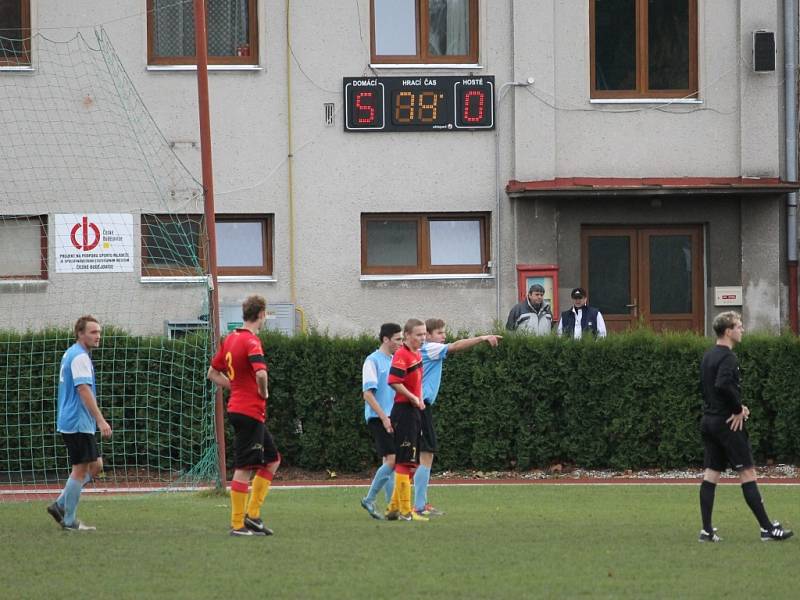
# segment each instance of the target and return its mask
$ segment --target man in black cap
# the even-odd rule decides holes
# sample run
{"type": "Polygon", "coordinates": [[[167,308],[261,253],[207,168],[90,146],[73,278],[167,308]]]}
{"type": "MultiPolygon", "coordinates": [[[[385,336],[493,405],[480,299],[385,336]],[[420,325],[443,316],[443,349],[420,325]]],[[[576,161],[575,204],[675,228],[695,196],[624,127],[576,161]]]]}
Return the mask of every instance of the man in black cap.
{"type": "Polygon", "coordinates": [[[542,285],[535,283],[530,286],[527,297],[512,308],[507,319],[506,328],[510,331],[520,330],[533,335],[549,335],[552,330],[552,311],[550,305],[543,300],[545,291],[542,285]]]}
{"type": "Polygon", "coordinates": [[[599,310],[588,305],[586,291],[580,287],[576,287],[571,292],[571,297],[574,305],[568,310],[561,313],[561,317],[558,324],[557,333],[566,337],[570,337],[580,340],[584,333],[589,332],[595,337],[605,337],[607,332],[604,320],[599,310]]]}

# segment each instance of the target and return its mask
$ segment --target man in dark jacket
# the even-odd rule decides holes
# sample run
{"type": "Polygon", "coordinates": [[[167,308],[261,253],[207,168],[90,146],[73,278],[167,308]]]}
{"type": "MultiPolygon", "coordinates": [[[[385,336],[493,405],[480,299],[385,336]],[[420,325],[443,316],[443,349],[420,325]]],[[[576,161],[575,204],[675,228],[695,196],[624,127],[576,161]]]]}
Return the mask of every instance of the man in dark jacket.
{"type": "Polygon", "coordinates": [[[599,310],[588,305],[586,291],[578,286],[571,291],[573,306],[568,310],[561,313],[561,317],[558,324],[557,334],[580,340],[584,333],[589,332],[595,337],[606,337],[606,328],[604,320],[599,310]]]}
{"type": "Polygon", "coordinates": [[[507,319],[506,328],[510,331],[516,330],[534,335],[550,335],[552,328],[552,313],[550,305],[544,301],[544,287],[539,284],[532,284],[530,288],[527,297],[512,308],[507,319]]]}

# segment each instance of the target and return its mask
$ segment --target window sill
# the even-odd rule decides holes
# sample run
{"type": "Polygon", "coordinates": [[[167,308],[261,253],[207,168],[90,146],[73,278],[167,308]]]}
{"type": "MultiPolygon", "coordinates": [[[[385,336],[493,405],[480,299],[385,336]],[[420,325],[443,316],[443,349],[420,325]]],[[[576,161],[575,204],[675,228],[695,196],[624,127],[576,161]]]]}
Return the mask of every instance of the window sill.
{"type": "Polygon", "coordinates": [[[696,105],[705,103],[702,99],[682,98],[631,98],[613,99],[600,98],[596,99],[590,99],[590,104],[651,104],[662,105],[677,104],[696,105]]]}
{"type": "MultiPolygon", "coordinates": [[[[208,65],[208,71],[262,71],[265,69],[261,66],[256,64],[254,65],[208,65]]],[[[180,71],[188,71],[195,72],[197,69],[196,65],[147,65],[145,70],[154,72],[163,71],[171,72],[180,71]]]]}
{"type": "Polygon", "coordinates": [[[385,69],[410,69],[417,70],[421,69],[456,70],[481,70],[485,68],[479,64],[473,64],[423,63],[370,63],[369,67],[374,70],[385,69]]]}
{"type": "MultiPolygon", "coordinates": [[[[192,283],[206,282],[207,276],[142,276],[139,283],[148,284],[192,283]]],[[[278,282],[274,276],[232,276],[218,276],[218,283],[247,283],[256,282],[271,283],[278,282]]]]}
{"type": "Polygon", "coordinates": [[[31,65],[21,65],[17,66],[9,65],[2,65],[0,68],[0,72],[6,72],[4,71],[13,72],[34,72],[35,68],[31,65]]]}
{"type": "Polygon", "coordinates": [[[40,290],[48,286],[50,281],[46,279],[0,279],[0,292],[7,292],[18,291],[23,292],[40,290]]]}
{"type": "Polygon", "coordinates": [[[359,281],[397,281],[430,280],[447,280],[470,279],[481,279],[483,280],[494,279],[494,275],[481,273],[470,273],[466,274],[396,274],[374,275],[361,275],[359,281]]]}

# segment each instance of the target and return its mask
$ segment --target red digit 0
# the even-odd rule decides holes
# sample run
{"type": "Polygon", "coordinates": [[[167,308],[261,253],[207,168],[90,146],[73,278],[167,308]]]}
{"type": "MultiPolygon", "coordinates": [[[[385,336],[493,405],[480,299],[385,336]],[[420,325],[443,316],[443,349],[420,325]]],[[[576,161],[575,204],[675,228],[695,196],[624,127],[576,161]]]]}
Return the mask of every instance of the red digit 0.
{"type": "Polygon", "coordinates": [[[468,90],[464,96],[463,117],[464,122],[467,123],[474,124],[482,122],[485,114],[485,92],[482,90],[468,90]],[[477,109],[477,115],[474,114],[473,107],[477,109]],[[473,103],[473,99],[475,99],[476,104],[473,103]]]}

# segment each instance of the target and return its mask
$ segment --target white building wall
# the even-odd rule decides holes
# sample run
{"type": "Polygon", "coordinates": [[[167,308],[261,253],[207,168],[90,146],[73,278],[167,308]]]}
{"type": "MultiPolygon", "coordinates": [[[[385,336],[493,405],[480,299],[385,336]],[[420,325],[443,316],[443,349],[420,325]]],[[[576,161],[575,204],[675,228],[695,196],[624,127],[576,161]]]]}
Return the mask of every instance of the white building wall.
{"type": "MultiPolygon", "coordinates": [[[[750,32],[761,27],[781,32],[777,0],[700,0],[698,29],[700,104],[605,104],[589,102],[589,15],[585,0],[483,0],[480,4],[480,69],[466,70],[370,68],[370,1],[307,0],[291,2],[292,157],[288,156],[285,1],[262,0],[258,3],[260,63],[258,70],[216,70],[209,73],[216,210],[220,213],[274,213],[274,281],[220,284],[220,301],[234,304],[253,291],[266,295],[271,303],[296,300],[312,326],[335,333],[373,332],[382,321],[441,316],[454,328],[488,329],[497,316],[502,320],[516,299],[516,228],[527,226],[514,218],[518,211],[502,192],[496,212],[497,193],[509,179],[530,180],[572,176],[623,177],[696,176],[777,176],[780,170],[781,83],[779,74],[755,75],[748,63],[750,32]],[[499,312],[494,277],[474,279],[363,281],[360,275],[360,216],[362,212],[407,212],[492,211],[492,260],[499,268],[501,287],[499,312]],[[347,133],[343,131],[342,76],[462,74],[495,75],[499,99],[496,132],[347,133]],[[288,162],[292,160],[296,282],[291,289],[288,162]],[[323,103],[336,104],[336,127],[324,127],[323,103]],[[534,77],[531,87],[506,86],[511,81],[523,82],[534,77]],[[495,172],[495,152],[499,151],[499,171],[495,172]]],[[[137,89],[168,141],[175,142],[175,152],[199,180],[200,166],[196,79],[193,71],[148,70],[144,2],[137,0],[110,2],[34,0],[32,22],[50,37],[72,36],[71,27],[102,23],[137,89]]],[[[124,284],[126,295],[154,315],[157,330],[164,318],[195,318],[201,306],[188,299],[185,285],[140,283],[137,274],[124,284]]],[[[552,204],[544,203],[532,212],[545,229],[558,218],[552,204]]],[[[540,244],[542,262],[557,262],[554,237],[540,244]]],[[[26,297],[26,291],[15,288],[15,295],[0,293],[0,310],[26,297]]],[[[55,321],[72,322],[74,307],[56,309],[55,321]]],[[[73,280],[51,276],[50,291],[73,280]]]]}

